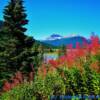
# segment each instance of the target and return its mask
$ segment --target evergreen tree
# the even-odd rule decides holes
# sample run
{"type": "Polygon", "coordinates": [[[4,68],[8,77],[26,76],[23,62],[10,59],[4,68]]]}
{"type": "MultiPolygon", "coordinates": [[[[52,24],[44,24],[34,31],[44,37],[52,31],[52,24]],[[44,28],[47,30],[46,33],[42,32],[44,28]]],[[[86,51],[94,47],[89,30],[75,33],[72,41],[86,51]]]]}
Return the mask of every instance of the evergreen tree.
{"type": "Polygon", "coordinates": [[[24,26],[28,23],[28,20],[26,18],[27,16],[24,9],[23,5],[23,1],[21,0],[11,0],[7,6],[5,7],[4,12],[4,24],[2,30],[0,32],[0,77],[1,75],[0,79],[7,78],[10,72],[11,75],[17,71],[17,70],[21,70],[27,72],[31,70],[31,66],[30,66],[33,61],[33,57],[35,53],[32,51],[32,47],[35,41],[34,40],[32,37],[28,37],[23,33],[27,30],[24,26]]]}
{"type": "Polygon", "coordinates": [[[3,25],[3,21],[0,20],[0,31],[3,25]]]}
{"type": "Polygon", "coordinates": [[[4,12],[4,27],[5,25],[4,29],[5,27],[5,32],[9,33],[16,37],[18,40],[23,41],[24,41],[24,40],[26,36],[23,34],[27,29],[24,27],[22,27],[28,23],[28,20],[26,19],[27,15],[23,12],[25,12],[23,5],[23,1],[21,0],[11,0],[8,5],[8,6],[5,7],[4,12]]]}

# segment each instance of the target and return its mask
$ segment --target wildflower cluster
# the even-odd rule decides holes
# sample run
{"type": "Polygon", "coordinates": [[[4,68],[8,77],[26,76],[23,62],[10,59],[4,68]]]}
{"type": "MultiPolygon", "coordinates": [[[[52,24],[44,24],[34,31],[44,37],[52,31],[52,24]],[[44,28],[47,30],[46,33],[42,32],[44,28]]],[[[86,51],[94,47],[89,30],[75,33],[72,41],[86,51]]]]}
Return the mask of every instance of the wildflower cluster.
{"type": "MultiPolygon", "coordinates": [[[[24,78],[24,74],[23,74],[19,71],[17,72],[16,72],[14,76],[13,75],[9,81],[7,80],[4,81],[4,84],[2,89],[4,93],[5,92],[8,91],[21,84],[25,82],[26,78],[25,76],[24,78]]],[[[28,78],[27,82],[29,82],[33,81],[34,77],[34,73],[32,72],[30,72],[28,76],[28,78]]]]}

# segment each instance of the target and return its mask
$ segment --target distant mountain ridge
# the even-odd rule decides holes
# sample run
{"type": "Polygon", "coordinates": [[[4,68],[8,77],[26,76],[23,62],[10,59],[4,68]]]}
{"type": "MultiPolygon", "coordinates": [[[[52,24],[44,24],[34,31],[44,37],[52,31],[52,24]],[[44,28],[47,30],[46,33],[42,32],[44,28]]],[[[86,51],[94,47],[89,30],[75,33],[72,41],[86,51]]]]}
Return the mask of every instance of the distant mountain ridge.
{"type": "Polygon", "coordinates": [[[77,42],[78,43],[81,45],[84,43],[82,42],[88,43],[89,42],[88,39],[84,38],[86,37],[80,36],[73,36],[71,37],[63,37],[59,39],[45,40],[41,41],[41,42],[54,46],[58,46],[56,47],[63,45],[68,45],[72,44],[73,47],[76,47],[77,42]]]}
{"type": "Polygon", "coordinates": [[[51,35],[45,39],[43,40],[54,40],[58,39],[67,38],[78,36],[80,35],[72,34],[66,36],[62,36],[58,34],[53,34],[51,35]]]}
{"type": "Polygon", "coordinates": [[[45,39],[48,40],[54,40],[63,38],[64,37],[58,34],[53,34],[47,38],[45,39]]]}

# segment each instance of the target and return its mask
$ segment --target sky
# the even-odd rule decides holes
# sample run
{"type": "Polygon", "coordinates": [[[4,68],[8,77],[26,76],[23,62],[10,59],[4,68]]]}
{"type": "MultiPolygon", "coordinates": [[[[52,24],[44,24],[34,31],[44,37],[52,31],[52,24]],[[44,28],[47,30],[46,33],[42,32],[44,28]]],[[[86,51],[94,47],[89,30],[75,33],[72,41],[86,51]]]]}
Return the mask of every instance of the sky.
{"type": "MultiPolygon", "coordinates": [[[[25,34],[32,36],[36,39],[44,39],[52,34],[59,34],[64,36],[68,36],[72,34],[86,36],[84,37],[89,37],[91,34],[91,32],[95,32],[96,34],[100,36],[100,0],[23,0],[25,1],[24,4],[26,11],[27,15],[28,13],[27,19],[29,19],[29,23],[26,27],[28,28],[27,32],[25,34]]],[[[3,20],[3,10],[6,5],[7,5],[9,0],[0,0],[0,20],[3,20]]]]}

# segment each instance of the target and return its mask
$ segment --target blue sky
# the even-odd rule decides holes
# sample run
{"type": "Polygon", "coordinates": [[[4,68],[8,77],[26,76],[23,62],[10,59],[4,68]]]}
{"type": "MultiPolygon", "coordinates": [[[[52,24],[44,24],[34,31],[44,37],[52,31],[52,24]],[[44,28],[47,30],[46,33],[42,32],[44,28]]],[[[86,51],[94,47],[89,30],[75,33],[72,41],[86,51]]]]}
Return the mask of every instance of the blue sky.
{"type": "MultiPolygon", "coordinates": [[[[27,30],[26,34],[30,36],[34,36],[34,38],[39,39],[43,39],[54,33],[57,33],[64,36],[67,36],[71,34],[77,34],[82,35],[86,37],[89,37],[91,32],[94,32],[100,36],[100,0],[23,0],[25,1],[24,5],[26,8],[28,16],[27,18],[29,19],[29,23],[27,26],[28,30],[27,30]]],[[[3,9],[6,4],[7,6],[7,4],[9,0],[0,0],[0,18],[2,21],[3,17],[3,9]]]]}

